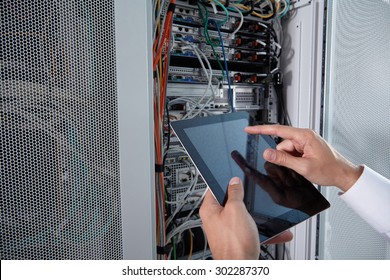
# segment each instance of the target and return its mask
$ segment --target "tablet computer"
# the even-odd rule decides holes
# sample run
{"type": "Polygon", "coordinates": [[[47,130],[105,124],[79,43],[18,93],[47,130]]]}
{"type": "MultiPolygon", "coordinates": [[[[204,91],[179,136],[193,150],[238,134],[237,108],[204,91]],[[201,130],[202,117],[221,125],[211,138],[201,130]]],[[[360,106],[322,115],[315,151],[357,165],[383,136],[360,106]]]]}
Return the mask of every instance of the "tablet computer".
{"type": "Polygon", "coordinates": [[[244,201],[249,212],[255,221],[258,229],[261,243],[273,237],[294,226],[331,206],[314,185],[293,170],[273,164],[264,160],[262,155],[264,150],[268,148],[275,148],[276,144],[272,137],[263,135],[249,135],[243,129],[253,123],[248,112],[237,112],[232,113],[177,121],[171,123],[172,129],[185,149],[207,185],[217,200],[222,206],[226,201],[227,188],[231,177],[240,177],[244,185],[244,201]]]}

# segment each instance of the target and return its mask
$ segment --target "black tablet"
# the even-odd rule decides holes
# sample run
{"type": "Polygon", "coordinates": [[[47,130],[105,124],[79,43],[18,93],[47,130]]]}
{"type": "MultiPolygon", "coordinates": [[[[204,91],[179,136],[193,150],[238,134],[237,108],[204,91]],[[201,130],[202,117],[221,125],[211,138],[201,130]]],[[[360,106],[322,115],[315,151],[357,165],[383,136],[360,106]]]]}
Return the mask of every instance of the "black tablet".
{"type": "Polygon", "coordinates": [[[265,161],[262,156],[264,150],[270,147],[275,148],[276,144],[270,136],[258,135],[249,135],[243,129],[252,124],[250,116],[246,111],[177,121],[171,123],[171,127],[194,163],[205,182],[221,205],[226,202],[226,191],[231,177],[240,177],[244,184],[245,196],[244,201],[249,212],[257,224],[261,242],[271,238],[328,208],[330,205],[314,185],[292,170],[265,161]]]}

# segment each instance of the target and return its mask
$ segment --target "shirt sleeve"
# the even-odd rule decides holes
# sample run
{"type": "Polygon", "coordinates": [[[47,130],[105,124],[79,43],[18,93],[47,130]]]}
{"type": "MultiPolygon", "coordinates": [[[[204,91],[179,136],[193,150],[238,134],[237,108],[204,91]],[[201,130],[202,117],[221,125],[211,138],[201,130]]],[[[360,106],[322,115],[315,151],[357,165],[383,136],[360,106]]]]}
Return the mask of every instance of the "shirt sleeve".
{"type": "Polygon", "coordinates": [[[390,241],[390,180],[382,176],[366,166],[364,167],[363,173],[351,188],[340,196],[342,200],[369,224],[382,235],[390,241]]]}

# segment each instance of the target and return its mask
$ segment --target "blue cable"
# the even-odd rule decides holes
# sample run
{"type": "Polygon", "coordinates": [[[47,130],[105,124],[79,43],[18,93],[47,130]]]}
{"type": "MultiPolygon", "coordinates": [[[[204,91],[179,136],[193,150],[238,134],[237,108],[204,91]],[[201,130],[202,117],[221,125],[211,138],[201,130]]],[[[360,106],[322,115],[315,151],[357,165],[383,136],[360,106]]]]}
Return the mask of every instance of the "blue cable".
{"type": "Polygon", "coordinates": [[[228,85],[229,96],[232,112],[234,112],[233,101],[233,94],[232,92],[230,79],[228,67],[226,57],[225,52],[222,35],[220,30],[219,26],[215,20],[208,20],[211,22],[216,26],[218,33],[222,49],[224,61],[225,69],[228,85]]]}
{"type": "Polygon", "coordinates": [[[290,1],[288,0],[286,0],[286,4],[287,6],[284,12],[280,15],[279,14],[279,18],[281,18],[285,16],[289,10],[290,8],[290,1]]]}

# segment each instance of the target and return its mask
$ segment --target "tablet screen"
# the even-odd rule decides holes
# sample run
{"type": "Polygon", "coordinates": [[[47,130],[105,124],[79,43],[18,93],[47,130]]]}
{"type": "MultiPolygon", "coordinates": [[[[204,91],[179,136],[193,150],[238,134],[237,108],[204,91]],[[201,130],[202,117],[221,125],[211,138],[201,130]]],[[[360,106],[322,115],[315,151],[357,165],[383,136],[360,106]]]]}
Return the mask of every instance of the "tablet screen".
{"type": "Polygon", "coordinates": [[[226,201],[226,191],[231,177],[240,177],[244,184],[245,196],[244,201],[249,212],[256,222],[262,242],[277,235],[287,229],[303,221],[329,207],[329,204],[316,188],[304,178],[292,170],[265,161],[262,156],[264,150],[270,147],[274,148],[276,144],[271,137],[262,135],[249,135],[243,129],[252,123],[248,112],[233,113],[173,122],[171,126],[215,197],[222,206],[226,201]]]}

